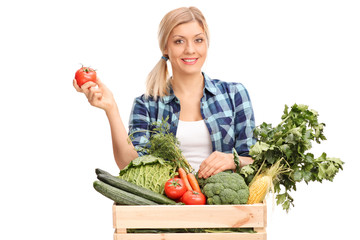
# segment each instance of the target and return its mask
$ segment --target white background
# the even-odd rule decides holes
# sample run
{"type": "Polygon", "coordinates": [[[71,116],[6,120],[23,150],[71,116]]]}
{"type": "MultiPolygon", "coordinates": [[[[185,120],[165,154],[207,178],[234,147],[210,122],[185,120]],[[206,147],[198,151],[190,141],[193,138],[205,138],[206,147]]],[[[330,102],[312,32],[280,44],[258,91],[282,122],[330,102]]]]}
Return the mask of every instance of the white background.
{"type": "Polygon", "coordinates": [[[0,239],[113,239],[111,206],[112,202],[95,191],[91,183],[96,179],[94,168],[101,168],[115,174],[119,172],[113,159],[109,127],[104,111],[90,106],[84,96],[76,92],[72,85],[72,80],[81,63],[96,68],[101,79],[112,91],[119,106],[123,121],[127,124],[133,99],[144,92],[145,77],[161,56],[157,41],[157,27],[164,14],[177,7],[194,5],[201,9],[208,21],[211,37],[208,58],[203,70],[211,77],[229,81],[242,82],[249,91],[252,100],[257,125],[265,122],[278,124],[285,104],[306,104],[319,112],[320,121],[326,123],[325,134],[328,140],[319,145],[314,145],[312,152],[316,155],[326,152],[329,156],[341,158],[345,162],[344,170],[338,174],[333,182],[298,184],[298,191],[294,192],[295,206],[287,215],[280,207],[272,207],[269,199],[268,239],[340,239],[355,235],[359,212],[357,200],[359,185],[357,180],[359,164],[358,145],[358,108],[359,100],[358,91],[360,55],[360,8],[356,1],[284,1],[122,1],[17,1],[1,1],[0,8],[0,62],[1,94],[0,140],[1,182],[0,212],[1,224],[0,239]]]}

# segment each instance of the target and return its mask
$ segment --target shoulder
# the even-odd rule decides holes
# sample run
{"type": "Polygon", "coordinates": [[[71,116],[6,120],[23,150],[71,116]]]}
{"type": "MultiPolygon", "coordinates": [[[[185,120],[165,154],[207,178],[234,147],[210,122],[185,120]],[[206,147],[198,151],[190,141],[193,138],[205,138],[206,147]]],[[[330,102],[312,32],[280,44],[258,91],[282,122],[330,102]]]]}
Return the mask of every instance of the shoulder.
{"type": "Polygon", "coordinates": [[[174,95],[165,96],[163,97],[159,97],[155,99],[151,96],[147,96],[144,94],[139,96],[134,99],[133,108],[133,112],[138,113],[145,114],[145,113],[149,114],[153,117],[157,117],[156,116],[158,112],[162,112],[166,113],[170,111],[171,107],[170,101],[174,98],[174,95]]]}
{"type": "Polygon", "coordinates": [[[154,100],[145,96],[145,94],[139,96],[135,98],[134,98],[132,110],[132,114],[134,115],[138,114],[143,115],[147,115],[150,110],[150,109],[153,104],[151,102],[154,100]]]}
{"type": "Polygon", "coordinates": [[[144,94],[141,95],[137,97],[135,97],[134,102],[144,103],[148,102],[153,101],[153,98],[149,97],[148,97],[144,94]]]}
{"type": "Polygon", "coordinates": [[[233,92],[246,91],[246,89],[244,85],[242,83],[238,82],[230,82],[222,81],[217,79],[213,81],[215,81],[215,85],[220,89],[224,89],[228,91],[229,92],[233,92]]]}
{"type": "MultiPolygon", "coordinates": [[[[239,82],[229,82],[218,79],[212,79],[206,75],[204,73],[206,84],[212,93],[213,92],[215,95],[215,90],[220,92],[221,93],[227,93],[232,94],[246,92],[247,94],[247,90],[243,84],[239,82]]],[[[217,93],[218,94],[219,92],[217,92],[217,93]]]]}
{"type": "Polygon", "coordinates": [[[156,105],[159,100],[160,99],[155,100],[154,98],[150,96],[145,96],[147,95],[143,94],[139,96],[134,99],[134,105],[138,105],[146,107],[150,107],[151,106],[156,105]]]}

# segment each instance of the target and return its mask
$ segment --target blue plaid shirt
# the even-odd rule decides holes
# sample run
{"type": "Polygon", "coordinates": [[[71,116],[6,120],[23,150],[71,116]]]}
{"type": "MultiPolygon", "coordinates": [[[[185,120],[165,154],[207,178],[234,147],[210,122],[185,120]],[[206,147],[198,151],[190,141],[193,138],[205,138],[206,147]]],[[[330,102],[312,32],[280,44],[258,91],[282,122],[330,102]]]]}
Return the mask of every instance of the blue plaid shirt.
{"type": "MultiPolygon", "coordinates": [[[[201,113],[211,136],[212,146],[213,151],[218,151],[226,153],[231,153],[234,147],[239,155],[244,156],[248,156],[250,147],[256,141],[253,137],[253,130],[255,127],[254,115],[251,102],[247,91],[241,83],[233,83],[225,82],[215,79],[210,79],[207,75],[203,73],[205,84],[203,96],[200,103],[201,113]]],[[[160,122],[169,115],[168,123],[170,124],[170,131],[176,136],[180,112],[180,103],[171,88],[170,95],[159,98],[155,101],[152,97],[147,98],[143,95],[139,97],[135,98],[129,122],[129,134],[139,130],[146,130],[151,128],[151,123],[156,121],[160,122]]],[[[132,141],[136,149],[139,150],[139,146],[144,146],[148,140],[150,134],[146,131],[136,132],[132,141]]]]}

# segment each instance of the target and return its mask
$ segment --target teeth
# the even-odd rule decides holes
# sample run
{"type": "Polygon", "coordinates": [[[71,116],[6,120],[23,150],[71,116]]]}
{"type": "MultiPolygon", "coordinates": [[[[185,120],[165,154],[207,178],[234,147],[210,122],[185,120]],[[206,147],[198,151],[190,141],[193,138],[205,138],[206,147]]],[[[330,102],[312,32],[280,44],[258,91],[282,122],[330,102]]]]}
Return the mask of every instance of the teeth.
{"type": "Polygon", "coordinates": [[[182,59],[186,62],[192,62],[196,61],[196,59],[182,59]]]}

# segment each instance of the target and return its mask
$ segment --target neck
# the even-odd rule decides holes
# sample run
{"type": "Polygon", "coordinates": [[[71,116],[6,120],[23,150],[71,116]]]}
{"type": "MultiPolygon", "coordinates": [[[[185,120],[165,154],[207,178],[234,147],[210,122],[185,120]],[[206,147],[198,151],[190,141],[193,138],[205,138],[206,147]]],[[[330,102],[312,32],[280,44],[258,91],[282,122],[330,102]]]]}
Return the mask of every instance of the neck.
{"type": "Polygon", "coordinates": [[[203,76],[201,72],[197,74],[187,75],[181,75],[174,73],[171,81],[174,92],[180,94],[192,93],[194,92],[203,91],[204,85],[203,76]]]}

